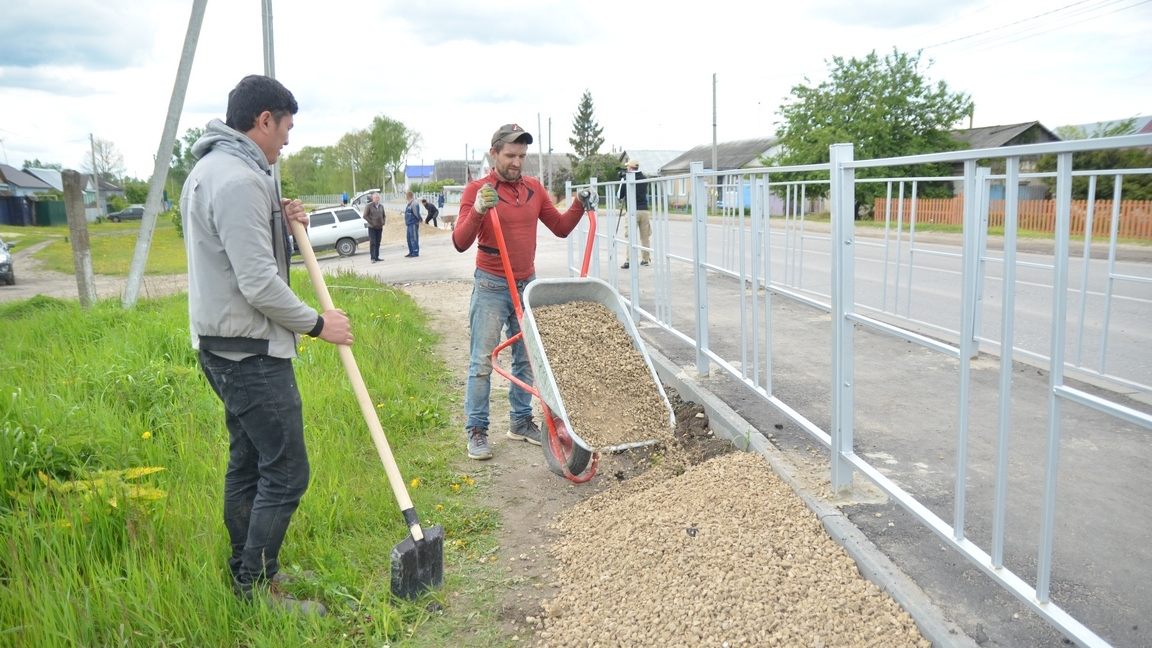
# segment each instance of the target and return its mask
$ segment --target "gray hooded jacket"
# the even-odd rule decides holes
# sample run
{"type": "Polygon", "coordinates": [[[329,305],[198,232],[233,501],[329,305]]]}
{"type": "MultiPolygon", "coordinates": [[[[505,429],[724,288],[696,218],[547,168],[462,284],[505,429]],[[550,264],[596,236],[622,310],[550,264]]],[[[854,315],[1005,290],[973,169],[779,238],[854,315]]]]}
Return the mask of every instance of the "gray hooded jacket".
{"type": "Polygon", "coordinates": [[[198,161],[184,184],[180,205],[188,263],[189,315],[193,347],[236,359],[250,353],[285,358],[295,357],[299,334],[317,331],[320,322],[318,312],[298,299],[288,285],[289,254],[286,244],[278,191],[264,153],[253,141],[216,118],[207,124],[206,132],[191,148],[198,161]]]}

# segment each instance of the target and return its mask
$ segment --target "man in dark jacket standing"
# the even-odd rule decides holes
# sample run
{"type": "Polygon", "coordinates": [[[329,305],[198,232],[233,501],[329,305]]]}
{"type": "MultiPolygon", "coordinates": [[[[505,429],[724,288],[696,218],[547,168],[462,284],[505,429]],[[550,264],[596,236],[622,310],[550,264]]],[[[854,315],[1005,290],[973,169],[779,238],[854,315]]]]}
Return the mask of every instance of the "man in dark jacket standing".
{"type": "Polygon", "coordinates": [[[409,252],[405,258],[419,257],[419,227],[421,220],[419,203],[415,200],[413,192],[410,191],[406,193],[407,204],[404,211],[405,221],[407,228],[407,241],[409,252]]]}
{"type": "Polygon", "coordinates": [[[279,568],[278,555],[290,521],[309,482],[310,470],[305,445],[301,401],[292,365],[301,333],[336,344],[350,345],[353,340],[347,316],[338,308],[319,314],[296,296],[288,285],[290,255],[285,234],[286,220],[309,221],[300,201],[281,199],[271,170],[288,138],[298,106],[292,94],[278,81],[262,75],[245,77],[229,94],[226,123],[214,118],[191,150],[197,161],[184,186],[180,202],[188,265],[188,300],[192,343],[207,381],[223,403],[229,438],[229,458],[224,480],[224,521],[231,543],[230,567],[235,594],[248,601],[269,594],[271,601],[288,610],[324,614],[322,604],[294,599],[271,586],[279,568]]]}
{"type": "Polygon", "coordinates": [[[366,221],[369,235],[371,263],[380,262],[379,250],[382,236],[382,231],[386,222],[386,216],[384,208],[380,202],[381,198],[379,192],[374,192],[371,197],[371,201],[365,207],[361,217],[366,221]]]}
{"type": "MultiPolygon", "coordinates": [[[[651,256],[649,251],[651,231],[651,217],[648,204],[648,183],[643,181],[647,178],[639,169],[639,161],[633,157],[627,164],[627,172],[635,173],[636,185],[635,189],[636,207],[636,225],[642,248],[640,266],[649,266],[651,256]]],[[[627,184],[621,184],[617,198],[622,201],[626,200],[627,184]]],[[[620,268],[627,269],[631,266],[628,260],[620,268]]],[[[631,228],[626,233],[631,244],[631,228]]]]}

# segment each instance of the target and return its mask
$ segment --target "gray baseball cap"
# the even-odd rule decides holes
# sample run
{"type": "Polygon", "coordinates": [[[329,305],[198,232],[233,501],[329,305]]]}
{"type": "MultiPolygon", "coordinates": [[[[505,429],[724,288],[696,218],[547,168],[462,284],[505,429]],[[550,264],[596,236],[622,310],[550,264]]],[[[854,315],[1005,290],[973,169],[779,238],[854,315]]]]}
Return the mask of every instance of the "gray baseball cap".
{"type": "Polygon", "coordinates": [[[508,143],[519,142],[529,144],[533,144],[533,137],[520,126],[517,124],[506,124],[502,126],[493,134],[491,142],[493,147],[499,140],[508,143]]]}

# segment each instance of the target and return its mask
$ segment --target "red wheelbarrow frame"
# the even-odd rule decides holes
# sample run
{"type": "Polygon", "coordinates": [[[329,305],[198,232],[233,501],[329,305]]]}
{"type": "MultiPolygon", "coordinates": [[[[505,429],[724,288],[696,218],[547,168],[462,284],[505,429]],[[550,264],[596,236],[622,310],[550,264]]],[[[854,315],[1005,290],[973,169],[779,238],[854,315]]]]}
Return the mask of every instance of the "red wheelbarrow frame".
{"type": "MultiPolygon", "coordinates": [[[[541,397],[538,389],[524,383],[498,365],[497,359],[500,352],[515,343],[523,340],[523,310],[502,231],[496,207],[491,207],[490,212],[490,221],[493,228],[516,316],[521,330],[494,349],[491,357],[493,370],[501,376],[536,397],[541,405],[546,424],[544,442],[548,443],[553,456],[558,460],[560,470],[564,477],[575,483],[583,483],[589,481],[597,471],[599,453],[593,452],[590,465],[586,473],[579,475],[572,474],[567,466],[574,442],[563,425],[557,426],[550,409],[541,397]]],[[[586,277],[590,263],[596,229],[595,207],[585,211],[589,219],[589,230],[580,277],[586,277]]],[[[536,367],[532,367],[534,376],[536,367]]]]}

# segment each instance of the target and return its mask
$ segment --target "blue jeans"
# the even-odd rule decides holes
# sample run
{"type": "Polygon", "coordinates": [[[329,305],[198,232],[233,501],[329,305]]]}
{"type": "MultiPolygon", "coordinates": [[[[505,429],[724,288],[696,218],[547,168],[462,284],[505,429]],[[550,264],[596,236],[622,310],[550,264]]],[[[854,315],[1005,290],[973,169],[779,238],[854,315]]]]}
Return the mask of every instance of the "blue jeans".
{"type": "MultiPolygon", "coordinates": [[[[487,429],[489,425],[490,379],[492,371],[491,354],[503,339],[510,338],[520,331],[506,279],[477,269],[470,307],[470,361],[465,400],[466,427],[476,426],[487,429]]],[[[515,421],[532,417],[532,394],[513,384],[509,390],[510,420],[515,421]]],[[[512,358],[512,375],[529,386],[534,385],[533,375],[526,348],[522,340],[511,346],[512,358]]],[[[517,288],[522,297],[524,286],[535,278],[535,274],[527,280],[517,282],[517,288]]]]}
{"type": "Polygon", "coordinates": [[[304,439],[301,401],[291,360],[258,355],[236,362],[200,350],[199,358],[202,369],[209,383],[224,405],[226,426],[229,432],[229,457],[224,488],[224,522],[230,538],[231,552],[228,564],[232,573],[234,588],[239,595],[250,596],[253,585],[271,579],[279,569],[278,556],[290,520],[308,486],[310,471],[304,439]]]}
{"type": "Polygon", "coordinates": [[[419,256],[419,221],[415,223],[407,225],[407,242],[409,253],[413,256],[419,256]]]}

